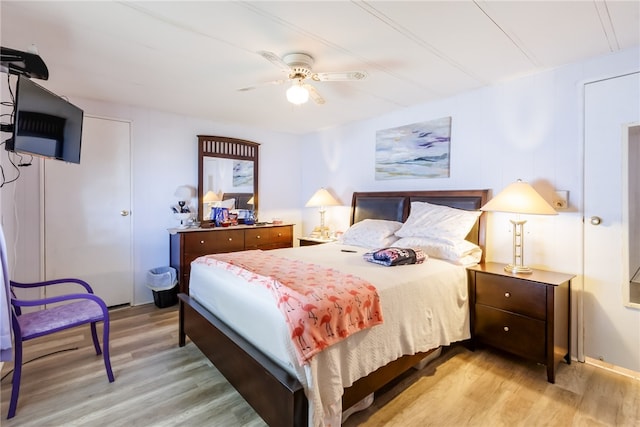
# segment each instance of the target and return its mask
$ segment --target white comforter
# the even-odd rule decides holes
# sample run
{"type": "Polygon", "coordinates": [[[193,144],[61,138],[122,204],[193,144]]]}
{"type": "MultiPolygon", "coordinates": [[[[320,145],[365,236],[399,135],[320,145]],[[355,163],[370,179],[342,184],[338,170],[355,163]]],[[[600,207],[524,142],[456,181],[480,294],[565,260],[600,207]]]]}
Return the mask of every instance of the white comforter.
{"type": "Polygon", "coordinates": [[[431,257],[422,264],[388,267],[363,261],[362,255],[366,249],[334,243],[319,245],[276,250],[271,253],[337,269],[359,276],[376,286],[381,300],[384,323],[360,332],[314,356],[309,364],[302,366],[297,365],[295,352],[285,321],[270,293],[261,287],[241,280],[237,275],[221,269],[195,263],[191,265],[190,295],[271,358],[296,376],[303,386],[310,404],[309,426],[339,426],[341,422],[341,399],[343,390],[357,380],[405,354],[413,354],[469,338],[469,317],[466,269],[431,257]],[[357,252],[341,252],[342,248],[357,252]]]}

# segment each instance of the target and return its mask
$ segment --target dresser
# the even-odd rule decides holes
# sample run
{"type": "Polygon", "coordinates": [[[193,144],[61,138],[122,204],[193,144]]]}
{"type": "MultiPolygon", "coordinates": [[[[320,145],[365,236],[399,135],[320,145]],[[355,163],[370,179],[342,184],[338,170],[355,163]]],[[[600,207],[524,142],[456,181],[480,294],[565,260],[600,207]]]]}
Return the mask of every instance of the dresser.
{"type": "Polygon", "coordinates": [[[547,271],[535,270],[530,274],[515,274],[504,271],[505,264],[493,263],[485,263],[469,268],[469,297],[471,320],[472,348],[481,343],[503,350],[542,364],[546,365],[548,381],[554,384],[557,364],[563,359],[570,364],[570,346],[571,312],[570,291],[572,275],[547,271]]]}
{"type": "Polygon", "coordinates": [[[280,224],[278,225],[246,226],[241,225],[230,227],[187,229],[170,229],[170,265],[176,269],[179,283],[179,292],[188,294],[188,289],[190,273],[190,265],[193,260],[203,255],[259,249],[263,250],[293,247],[293,224],[280,224]]]}

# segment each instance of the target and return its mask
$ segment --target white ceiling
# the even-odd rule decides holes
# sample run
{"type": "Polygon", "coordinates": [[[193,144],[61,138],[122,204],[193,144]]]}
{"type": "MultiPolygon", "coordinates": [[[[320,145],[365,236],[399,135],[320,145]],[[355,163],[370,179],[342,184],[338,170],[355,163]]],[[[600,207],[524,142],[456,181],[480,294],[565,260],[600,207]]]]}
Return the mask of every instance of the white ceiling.
{"type": "Polygon", "coordinates": [[[0,1],[2,46],[23,50],[35,43],[51,74],[48,81],[39,83],[60,95],[75,96],[156,109],[228,123],[255,126],[271,130],[300,134],[381,114],[602,54],[640,46],[640,1],[576,1],[330,1],[248,2],[225,1],[59,2],[0,1]],[[307,52],[315,58],[314,72],[365,70],[369,77],[359,82],[322,82],[313,84],[326,100],[323,106],[310,102],[298,108],[285,101],[286,85],[266,85],[244,93],[236,89],[286,77],[278,68],[255,52],[265,50],[281,55],[293,52],[307,52]]]}

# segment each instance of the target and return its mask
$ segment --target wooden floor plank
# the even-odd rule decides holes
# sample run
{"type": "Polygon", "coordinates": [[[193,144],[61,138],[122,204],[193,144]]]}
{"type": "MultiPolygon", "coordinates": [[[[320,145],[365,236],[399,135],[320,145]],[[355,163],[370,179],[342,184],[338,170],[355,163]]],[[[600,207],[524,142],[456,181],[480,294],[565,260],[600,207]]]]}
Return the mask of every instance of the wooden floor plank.
{"type": "MultiPolygon", "coordinates": [[[[5,420],[11,388],[11,362],[2,367],[1,397],[2,427],[29,426],[224,426],[262,427],[266,425],[191,342],[182,348],[177,346],[177,307],[160,309],[152,305],[117,309],[111,312],[111,351],[115,382],[108,384],[101,356],[95,356],[88,328],[80,328],[27,342],[25,348],[25,360],[35,359],[24,366],[21,393],[16,418],[5,420]]],[[[546,368],[503,353],[481,348],[473,352],[460,345],[445,349],[441,357],[420,371],[412,370],[377,394],[372,407],[350,417],[343,425],[347,427],[476,426],[640,426],[640,381],[583,363],[560,364],[555,385],[546,382],[546,368]]]]}

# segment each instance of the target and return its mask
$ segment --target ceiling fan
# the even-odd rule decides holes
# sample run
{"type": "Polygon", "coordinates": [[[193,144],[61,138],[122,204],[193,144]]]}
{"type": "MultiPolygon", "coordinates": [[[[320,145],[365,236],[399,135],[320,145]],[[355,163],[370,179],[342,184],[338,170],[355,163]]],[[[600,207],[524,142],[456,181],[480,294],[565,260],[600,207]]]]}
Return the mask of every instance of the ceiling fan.
{"type": "Polygon", "coordinates": [[[332,72],[316,73],[312,71],[314,60],[311,55],[304,53],[294,53],[288,54],[281,58],[274,53],[267,51],[258,51],[257,53],[275,65],[283,71],[287,73],[287,78],[264,83],[239,89],[239,91],[249,91],[263,85],[278,85],[290,82],[291,86],[286,93],[288,101],[294,104],[299,105],[307,102],[310,96],[316,104],[324,104],[325,100],[319,93],[315,87],[304,81],[308,79],[316,82],[333,81],[354,81],[361,80],[367,77],[367,73],[363,71],[332,72]]]}

